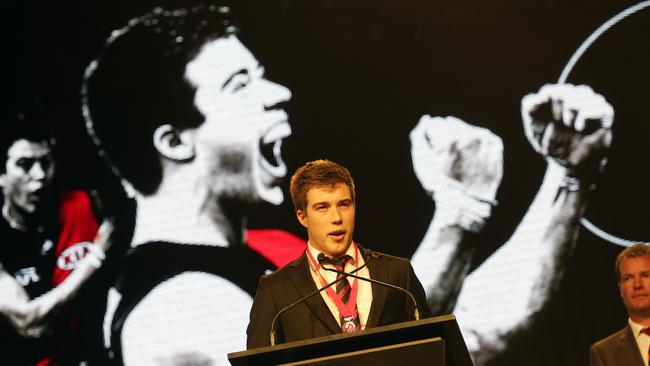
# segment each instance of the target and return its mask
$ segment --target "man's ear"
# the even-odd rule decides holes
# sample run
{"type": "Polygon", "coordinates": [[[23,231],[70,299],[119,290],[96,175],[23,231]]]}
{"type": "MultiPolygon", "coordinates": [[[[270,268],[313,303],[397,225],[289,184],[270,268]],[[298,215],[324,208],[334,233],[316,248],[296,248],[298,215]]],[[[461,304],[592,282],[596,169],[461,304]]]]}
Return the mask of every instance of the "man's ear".
{"type": "Polygon", "coordinates": [[[164,124],[155,129],[153,136],[153,142],[156,149],[161,155],[169,159],[177,161],[185,161],[193,159],[195,155],[194,144],[187,131],[180,132],[172,126],[168,124],[164,124]]]}
{"type": "Polygon", "coordinates": [[[306,214],[301,210],[296,210],[296,216],[301,225],[305,227],[306,228],[308,227],[307,223],[306,214]]]}

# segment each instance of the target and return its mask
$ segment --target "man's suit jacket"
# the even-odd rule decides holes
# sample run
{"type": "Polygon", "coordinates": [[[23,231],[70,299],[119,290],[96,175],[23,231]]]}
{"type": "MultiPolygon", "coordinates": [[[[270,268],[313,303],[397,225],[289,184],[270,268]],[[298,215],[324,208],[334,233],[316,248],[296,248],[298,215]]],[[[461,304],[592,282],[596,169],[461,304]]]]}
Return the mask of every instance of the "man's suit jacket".
{"type": "Polygon", "coordinates": [[[593,344],[590,349],[590,366],[643,366],[644,363],[638,348],[635,338],[629,325],[621,330],[593,344]]]}
{"type": "MultiPolygon", "coordinates": [[[[250,321],[247,331],[247,349],[270,345],[269,335],[272,319],[280,310],[317,289],[311,275],[307,255],[302,256],[273,273],[260,278],[250,316],[250,321]]],[[[275,324],[277,344],[341,333],[341,328],[319,293],[288,310],[279,317],[275,324]]],[[[421,284],[417,278],[408,259],[388,255],[359,247],[369,270],[370,278],[403,287],[414,294],[422,317],[432,316],[427,304],[425,293],[421,284]]],[[[409,297],[401,292],[383,286],[372,284],[372,302],[366,328],[413,320],[413,305],[409,297]]]]}

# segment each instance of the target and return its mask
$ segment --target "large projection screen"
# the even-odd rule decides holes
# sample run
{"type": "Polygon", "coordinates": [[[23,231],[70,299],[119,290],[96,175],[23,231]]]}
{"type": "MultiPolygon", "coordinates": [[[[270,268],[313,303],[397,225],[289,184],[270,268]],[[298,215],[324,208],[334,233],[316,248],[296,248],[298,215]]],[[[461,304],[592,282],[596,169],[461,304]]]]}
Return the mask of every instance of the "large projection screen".
{"type": "Polygon", "coordinates": [[[0,244],[0,336],[9,346],[0,349],[0,365],[121,365],[227,365],[226,353],[245,350],[247,320],[259,277],[297,258],[306,249],[306,232],[296,219],[289,191],[290,174],[309,160],[329,159],[348,167],[356,181],[356,242],[374,250],[410,258],[435,315],[455,313],[475,365],[588,365],[590,344],[624,327],[627,319],[614,272],[614,258],[625,246],[650,241],[645,208],[649,207],[650,113],[647,108],[650,82],[650,2],[620,1],[383,1],[372,0],[88,1],[46,2],[12,0],[0,2],[0,22],[4,38],[1,65],[0,184],[4,192],[0,244]]]}

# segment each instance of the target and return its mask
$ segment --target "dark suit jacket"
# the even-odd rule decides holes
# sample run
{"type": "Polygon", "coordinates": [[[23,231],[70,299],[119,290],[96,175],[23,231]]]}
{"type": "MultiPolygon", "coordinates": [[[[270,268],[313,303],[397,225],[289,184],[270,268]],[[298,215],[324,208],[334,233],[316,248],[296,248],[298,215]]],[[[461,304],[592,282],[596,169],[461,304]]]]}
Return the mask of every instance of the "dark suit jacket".
{"type": "MultiPolygon", "coordinates": [[[[311,275],[307,256],[304,253],[301,257],[273,273],[260,278],[252,308],[247,333],[247,349],[270,345],[269,334],[272,319],[281,309],[317,289],[311,275]]],[[[341,333],[341,328],[319,293],[290,309],[280,316],[275,325],[277,336],[276,344],[341,333]]],[[[360,248],[372,279],[382,281],[402,287],[412,292],[417,300],[422,318],[432,316],[427,304],[424,290],[416,276],[408,259],[393,256],[360,248]]],[[[409,297],[401,292],[383,286],[372,284],[372,302],[366,328],[413,320],[413,305],[409,297]]]]}
{"type": "Polygon", "coordinates": [[[590,349],[590,366],[643,366],[644,363],[640,353],[634,336],[629,325],[621,330],[593,344],[590,349]]]}

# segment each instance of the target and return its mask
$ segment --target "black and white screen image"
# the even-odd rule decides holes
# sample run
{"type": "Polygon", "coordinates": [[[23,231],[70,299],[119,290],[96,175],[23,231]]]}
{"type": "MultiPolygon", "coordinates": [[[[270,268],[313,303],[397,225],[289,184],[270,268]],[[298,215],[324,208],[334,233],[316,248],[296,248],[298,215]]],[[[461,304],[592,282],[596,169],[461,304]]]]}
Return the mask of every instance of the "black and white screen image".
{"type": "Polygon", "coordinates": [[[589,365],[589,345],[623,327],[627,321],[614,270],[615,256],[628,245],[650,241],[646,210],[650,205],[650,112],[648,108],[650,77],[650,1],[556,1],[494,2],[294,0],[87,1],[47,2],[10,0],[0,3],[0,22],[4,41],[0,69],[0,178],[2,210],[0,241],[0,365],[228,365],[227,353],[246,349],[246,326],[259,278],[303,254],[308,238],[296,217],[289,192],[290,174],[309,160],[327,159],[346,165],[356,179],[356,242],[372,249],[410,259],[435,315],[454,313],[475,365],[589,365]]]}

